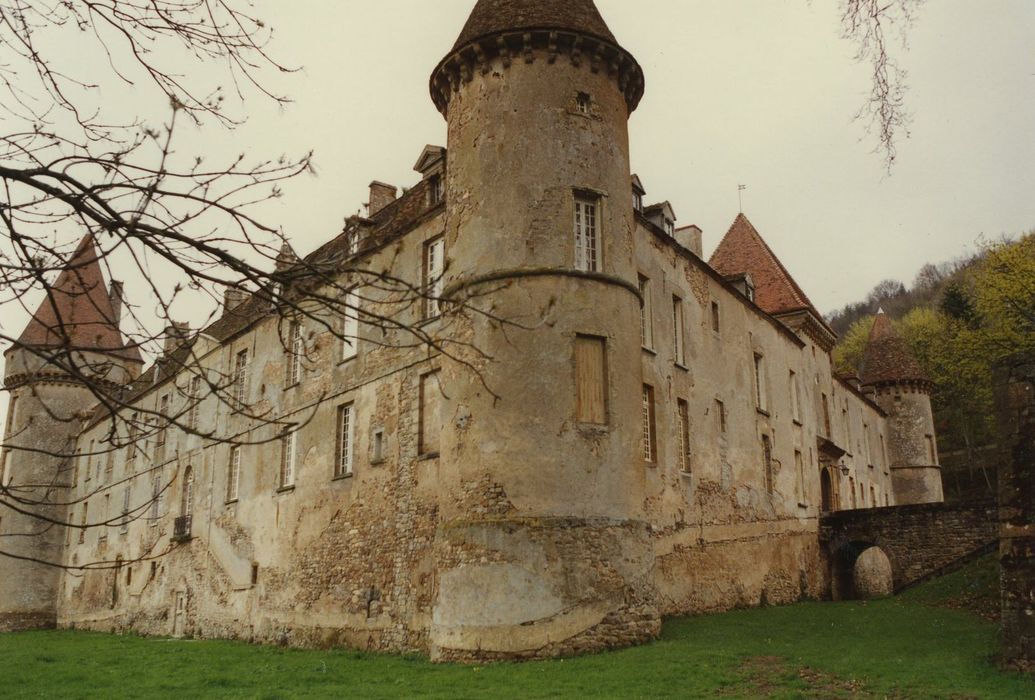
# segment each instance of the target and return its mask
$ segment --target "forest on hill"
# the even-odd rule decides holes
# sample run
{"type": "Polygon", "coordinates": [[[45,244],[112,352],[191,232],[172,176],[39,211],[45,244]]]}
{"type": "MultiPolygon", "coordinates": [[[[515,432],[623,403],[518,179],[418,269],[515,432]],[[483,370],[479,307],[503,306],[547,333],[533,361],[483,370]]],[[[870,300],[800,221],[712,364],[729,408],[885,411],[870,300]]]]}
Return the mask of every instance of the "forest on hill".
{"type": "MultiPolygon", "coordinates": [[[[867,339],[876,314],[881,307],[892,318],[896,328],[909,344],[935,386],[932,401],[938,433],[939,451],[944,455],[956,454],[970,470],[982,470],[987,448],[995,443],[995,418],[993,409],[992,370],[996,363],[1017,353],[1035,352],[1035,230],[1016,238],[982,243],[976,254],[937,265],[925,264],[909,288],[894,279],[878,283],[864,301],[850,304],[827,317],[840,339],[833,356],[839,372],[848,375],[861,373],[867,339]]],[[[985,469],[980,478],[991,488],[993,478],[985,469]]]]}

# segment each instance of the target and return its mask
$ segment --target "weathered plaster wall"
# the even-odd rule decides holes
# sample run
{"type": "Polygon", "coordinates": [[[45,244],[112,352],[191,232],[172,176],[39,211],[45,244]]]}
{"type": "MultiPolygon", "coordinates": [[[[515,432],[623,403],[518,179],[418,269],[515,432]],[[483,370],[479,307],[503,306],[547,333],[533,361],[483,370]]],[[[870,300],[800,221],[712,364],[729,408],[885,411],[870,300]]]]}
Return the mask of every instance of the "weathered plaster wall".
{"type": "Polygon", "coordinates": [[[901,504],[940,502],[944,500],[941,470],[938,461],[933,414],[928,390],[919,386],[904,385],[900,386],[882,386],[877,389],[876,400],[888,414],[888,444],[894,488],[901,504]]]}

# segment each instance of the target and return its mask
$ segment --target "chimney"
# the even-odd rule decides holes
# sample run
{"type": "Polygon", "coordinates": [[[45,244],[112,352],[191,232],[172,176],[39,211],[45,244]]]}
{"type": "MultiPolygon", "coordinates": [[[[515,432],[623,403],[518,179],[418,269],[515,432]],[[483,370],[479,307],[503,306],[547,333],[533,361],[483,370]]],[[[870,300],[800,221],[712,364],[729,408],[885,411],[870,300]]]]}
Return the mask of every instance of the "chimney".
{"type": "Polygon", "coordinates": [[[703,258],[703,243],[702,230],[694,225],[675,230],[674,236],[677,242],[683,247],[691,251],[699,258],[703,258]]]}
{"type": "Polygon", "coordinates": [[[369,186],[370,190],[367,215],[369,217],[374,215],[388,205],[395,201],[397,197],[397,187],[378,181],[372,181],[369,186]]]}
{"type": "Polygon", "coordinates": [[[190,332],[190,328],[188,323],[173,321],[170,325],[165,328],[163,342],[163,351],[164,355],[168,356],[186,341],[190,332]]]}
{"type": "Polygon", "coordinates": [[[124,300],[124,285],[121,281],[112,280],[109,289],[109,297],[113,312],[112,324],[117,327],[120,325],[124,300]]]}
{"type": "Polygon", "coordinates": [[[248,294],[243,290],[232,287],[228,287],[224,292],[224,304],[223,313],[226,314],[244,302],[247,298],[248,294]]]}

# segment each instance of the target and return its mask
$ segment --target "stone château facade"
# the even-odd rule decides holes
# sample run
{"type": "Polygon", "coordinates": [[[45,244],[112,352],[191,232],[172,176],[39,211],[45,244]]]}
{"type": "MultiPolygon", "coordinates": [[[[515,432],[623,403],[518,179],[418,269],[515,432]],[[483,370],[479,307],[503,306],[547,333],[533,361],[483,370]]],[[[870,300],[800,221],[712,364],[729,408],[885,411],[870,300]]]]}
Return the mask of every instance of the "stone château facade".
{"type": "Polygon", "coordinates": [[[447,148],[426,147],[416,165],[422,180],[399,197],[394,186],[372,183],[368,214],[307,258],[387,269],[448,299],[472,298],[514,324],[506,328],[486,317],[450,318],[449,304],[414,307],[407,322],[459,338],[484,352],[471,359],[477,371],[423,348],[401,347],[344,318],[347,342],[317,323],[297,330],[304,357],[284,349],[284,321],[259,299],[229,296],[221,319],[194,334],[174,328],[167,355],[145,371],[118,331],[121,289],[108,296],[90,237],[22,337],[7,353],[6,386],[11,396],[3,476],[10,489],[43,497],[54,520],[95,528],[46,527],[11,508],[0,508],[0,549],[22,557],[0,560],[0,628],[69,627],[424,652],[439,660],[535,658],[637,643],[656,636],[663,616],[824,597],[830,570],[817,539],[820,512],[942,500],[927,383],[883,317],[876,328],[863,382],[836,377],[830,364],[835,335],[747,218],[739,214],[709,262],[703,260],[700,228],[676,226],[671,204],[644,205],[645,187],[630,169],[627,120],[645,92],[642,68],[615,39],[591,0],[479,0],[457,43],[431,74],[431,96],[448,123],[447,148]],[[52,346],[56,319],[69,323],[79,352],[105,357],[111,383],[128,385],[132,404],[120,424],[148,424],[141,416],[167,416],[214,431],[215,440],[156,423],[110,451],[111,415],[89,410],[90,392],[41,363],[32,349],[52,346]],[[205,397],[197,378],[208,372],[231,377],[245,411],[205,397]],[[300,425],[283,435],[257,413],[300,425]],[[62,561],[64,570],[25,560],[62,561]]]}

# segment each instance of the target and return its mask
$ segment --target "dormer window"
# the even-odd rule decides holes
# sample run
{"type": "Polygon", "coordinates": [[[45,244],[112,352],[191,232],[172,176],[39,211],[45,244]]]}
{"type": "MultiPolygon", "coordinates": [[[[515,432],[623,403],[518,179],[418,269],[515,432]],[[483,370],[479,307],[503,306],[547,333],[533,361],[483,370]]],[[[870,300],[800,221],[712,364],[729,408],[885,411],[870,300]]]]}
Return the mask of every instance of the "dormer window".
{"type": "Polygon", "coordinates": [[[643,195],[633,190],[633,204],[634,210],[638,212],[642,212],[643,208],[643,195]]]}
{"type": "Polygon", "coordinates": [[[576,110],[579,114],[590,115],[591,97],[588,93],[582,92],[578,92],[576,98],[576,110]]]}
{"type": "Polygon", "coordinates": [[[665,218],[664,223],[664,229],[666,233],[670,236],[674,236],[675,230],[675,225],[673,221],[665,218]]]}
{"type": "Polygon", "coordinates": [[[437,174],[429,177],[429,205],[433,207],[441,203],[444,198],[444,184],[441,175],[437,174]]]}

